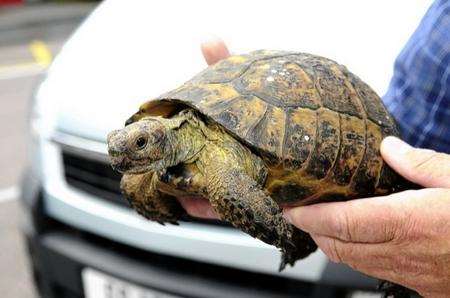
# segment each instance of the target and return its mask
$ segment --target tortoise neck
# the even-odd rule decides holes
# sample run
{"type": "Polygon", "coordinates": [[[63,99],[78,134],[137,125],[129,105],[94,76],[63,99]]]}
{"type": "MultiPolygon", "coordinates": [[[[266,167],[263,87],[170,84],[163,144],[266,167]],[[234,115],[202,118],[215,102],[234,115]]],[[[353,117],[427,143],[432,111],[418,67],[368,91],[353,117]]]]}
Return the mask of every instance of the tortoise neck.
{"type": "Polygon", "coordinates": [[[198,123],[194,123],[189,120],[184,122],[181,126],[174,131],[173,150],[173,155],[171,159],[171,167],[180,163],[190,163],[195,161],[201,151],[205,147],[206,138],[201,129],[199,128],[198,123]]]}

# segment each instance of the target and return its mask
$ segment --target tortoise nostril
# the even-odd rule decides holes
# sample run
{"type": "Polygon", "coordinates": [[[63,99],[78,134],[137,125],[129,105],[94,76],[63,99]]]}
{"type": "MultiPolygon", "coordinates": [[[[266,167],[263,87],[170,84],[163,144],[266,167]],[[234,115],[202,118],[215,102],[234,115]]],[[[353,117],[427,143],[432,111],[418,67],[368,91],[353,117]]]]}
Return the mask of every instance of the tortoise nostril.
{"type": "Polygon", "coordinates": [[[116,156],[124,152],[126,146],[126,142],[124,142],[124,138],[123,134],[121,130],[114,130],[108,134],[107,139],[108,153],[113,156],[116,156]]]}
{"type": "Polygon", "coordinates": [[[115,131],[111,131],[107,136],[107,141],[108,145],[111,144],[111,143],[116,136],[118,135],[119,131],[120,130],[113,130],[115,131]]]}

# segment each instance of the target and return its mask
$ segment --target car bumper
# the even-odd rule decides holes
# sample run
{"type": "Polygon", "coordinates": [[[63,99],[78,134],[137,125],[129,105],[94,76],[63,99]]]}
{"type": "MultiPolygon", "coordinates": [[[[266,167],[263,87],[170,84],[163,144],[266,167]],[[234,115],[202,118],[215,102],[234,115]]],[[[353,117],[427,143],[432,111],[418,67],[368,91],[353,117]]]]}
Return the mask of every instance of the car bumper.
{"type": "Polygon", "coordinates": [[[29,237],[27,242],[29,247],[36,279],[41,292],[44,297],[84,297],[81,270],[92,268],[123,280],[151,289],[184,297],[311,297],[315,287],[311,284],[285,280],[273,280],[263,275],[249,273],[223,268],[155,254],[147,254],[145,258],[141,251],[115,244],[107,248],[89,241],[60,231],[49,233],[40,237],[29,237]],[[256,280],[274,283],[270,285],[257,284],[256,280]]]}
{"type": "MultiPolygon", "coordinates": [[[[144,287],[185,297],[338,297],[355,289],[374,289],[375,281],[355,272],[344,266],[326,263],[318,268],[314,256],[302,261],[282,274],[275,272],[280,256],[273,248],[230,228],[189,223],[184,223],[177,227],[163,227],[143,220],[130,211],[73,189],[65,183],[62,173],[59,147],[49,141],[40,148],[46,153],[39,155],[43,158],[41,167],[27,171],[22,184],[22,197],[27,217],[23,227],[32,261],[36,283],[43,297],[83,297],[82,271],[87,267],[144,287]],[[39,178],[45,176],[45,183],[39,178]]],[[[316,254],[315,258],[321,259],[324,255],[316,254]]]]}

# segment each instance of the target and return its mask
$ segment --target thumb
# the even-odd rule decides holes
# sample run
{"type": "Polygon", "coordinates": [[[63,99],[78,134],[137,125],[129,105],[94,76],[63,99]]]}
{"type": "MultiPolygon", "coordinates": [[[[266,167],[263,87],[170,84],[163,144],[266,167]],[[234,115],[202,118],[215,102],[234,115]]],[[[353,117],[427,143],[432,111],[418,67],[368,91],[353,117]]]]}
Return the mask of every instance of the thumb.
{"type": "Polygon", "coordinates": [[[450,155],[427,149],[421,149],[415,148],[395,137],[390,136],[383,140],[380,150],[384,160],[397,172],[408,180],[425,187],[450,188],[450,155]]]}
{"type": "Polygon", "coordinates": [[[228,49],[224,41],[216,37],[210,37],[209,39],[201,44],[201,48],[204,58],[208,65],[210,65],[214,64],[223,59],[227,58],[230,54],[228,49]]]}

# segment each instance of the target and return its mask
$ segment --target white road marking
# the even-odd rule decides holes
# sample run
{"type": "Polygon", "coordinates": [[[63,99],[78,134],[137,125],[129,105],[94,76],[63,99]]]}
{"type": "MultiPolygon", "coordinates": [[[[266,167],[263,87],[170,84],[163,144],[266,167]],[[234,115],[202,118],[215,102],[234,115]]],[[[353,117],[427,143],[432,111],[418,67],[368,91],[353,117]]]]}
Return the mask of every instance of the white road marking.
{"type": "Polygon", "coordinates": [[[17,199],[18,199],[20,192],[18,186],[13,186],[1,189],[0,190],[0,203],[2,203],[17,199]]]}
{"type": "Polygon", "coordinates": [[[44,73],[47,70],[39,64],[34,62],[30,62],[32,63],[26,63],[8,66],[5,66],[1,67],[0,65],[0,80],[6,80],[24,77],[32,76],[44,73]]]}
{"type": "Polygon", "coordinates": [[[32,76],[40,74],[45,72],[50,65],[53,59],[52,53],[49,47],[42,41],[38,40],[34,40],[29,44],[28,48],[34,59],[34,61],[32,62],[21,63],[12,65],[0,66],[0,80],[7,80],[22,77],[32,76]]]}

